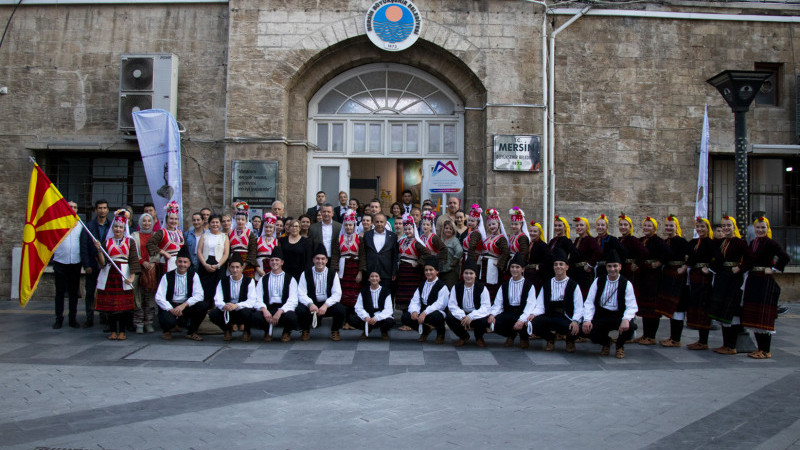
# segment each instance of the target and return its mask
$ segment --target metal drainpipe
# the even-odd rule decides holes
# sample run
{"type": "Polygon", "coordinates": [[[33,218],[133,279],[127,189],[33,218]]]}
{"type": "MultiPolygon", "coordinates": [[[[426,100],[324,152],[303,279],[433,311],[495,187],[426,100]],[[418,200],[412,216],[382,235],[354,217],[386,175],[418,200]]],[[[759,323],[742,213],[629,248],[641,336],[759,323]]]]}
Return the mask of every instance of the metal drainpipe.
{"type": "MultiPolygon", "coordinates": [[[[555,189],[554,162],[555,134],[554,127],[554,96],[555,78],[554,74],[555,62],[555,36],[565,29],[584,15],[591,9],[591,6],[587,6],[550,34],[549,41],[549,74],[548,79],[549,83],[548,106],[547,110],[548,116],[548,137],[549,141],[547,150],[549,154],[547,171],[548,171],[550,186],[550,197],[549,202],[551,206],[551,212],[555,213],[555,189]]],[[[547,222],[546,231],[547,240],[553,234],[553,220],[546,216],[543,220],[547,222]]]]}

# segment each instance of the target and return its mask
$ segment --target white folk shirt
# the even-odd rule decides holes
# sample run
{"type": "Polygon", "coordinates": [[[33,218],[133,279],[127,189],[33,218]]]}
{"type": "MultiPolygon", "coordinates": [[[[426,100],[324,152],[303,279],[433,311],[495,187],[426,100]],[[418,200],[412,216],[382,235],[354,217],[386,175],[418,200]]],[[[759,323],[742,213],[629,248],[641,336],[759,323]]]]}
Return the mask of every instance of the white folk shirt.
{"type": "Polygon", "coordinates": [[[377,252],[380,252],[384,246],[386,241],[386,230],[384,230],[384,233],[378,233],[376,230],[373,235],[373,241],[375,248],[377,252]]]}
{"type": "MultiPolygon", "coordinates": [[[[523,288],[525,279],[524,277],[517,281],[510,279],[509,282],[509,304],[512,306],[519,306],[521,302],[522,287],[523,288]]],[[[502,283],[497,292],[491,314],[497,316],[504,311],[503,296],[503,286],[502,283]]],[[[526,305],[534,302],[536,294],[536,289],[532,286],[528,294],[526,301],[526,305]]]]}
{"type": "Polygon", "coordinates": [[[460,320],[467,316],[472,320],[480,319],[489,315],[492,307],[489,291],[484,287],[480,295],[480,301],[481,307],[476,310],[474,306],[475,284],[471,287],[464,287],[464,294],[462,300],[463,309],[458,307],[456,292],[457,287],[453,288],[449,296],[448,308],[450,312],[456,319],[460,320]]]}
{"type": "Polygon", "coordinates": [[[391,294],[388,295],[385,301],[384,308],[378,311],[379,305],[378,299],[382,289],[380,286],[377,290],[372,290],[370,287],[371,298],[363,299],[360,292],[354,309],[357,316],[366,322],[370,317],[369,315],[363,307],[364,301],[371,301],[375,312],[374,317],[378,322],[393,316],[393,306],[391,294]]]}
{"type": "MultiPolygon", "coordinates": [[[[203,301],[204,295],[201,282],[197,273],[193,274],[192,291],[190,296],[187,290],[187,274],[182,275],[176,272],[175,277],[175,282],[174,293],[172,303],[186,303],[190,307],[197,303],[203,301]]],[[[167,289],[167,279],[165,274],[160,281],[155,296],[155,302],[163,310],[168,311],[173,308],[172,304],[166,299],[167,289]]]]}
{"type": "Polygon", "coordinates": [[[277,274],[269,272],[268,276],[261,278],[256,289],[255,309],[260,310],[267,307],[267,304],[280,304],[282,301],[282,296],[285,277],[289,276],[290,280],[289,295],[285,303],[280,308],[283,312],[294,311],[298,304],[298,284],[294,278],[284,272],[277,274]],[[268,283],[268,294],[269,298],[265,299],[263,295],[264,291],[262,283],[268,283]]]}
{"type": "MultiPolygon", "coordinates": [[[[230,278],[230,288],[231,302],[236,304],[237,310],[245,308],[251,308],[255,305],[256,297],[255,287],[256,283],[252,280],[246,289],[248,290],[246,299],[243,303],[238,301],[241,286],[244,276],[239,281],[230,278]]],[[[225,304],[221,283],[227,282],[227,279],[223,279],[218,283],[214,299],[215,305],[218,309],[222,309],[225,304]]]]}
{"type": "MultiPolygon", "coordinates": [[[[618,311],[617,296],[619,278],[616,281],[608,280],[604,290],[600,298],[600,304],[602,308],[611,311],[618,311]]],[[[625,311],[622,320],[633,320],[638,309],[632,284],[628,280],[625,292],[625,311]]],[[[590,321],[593,319],[595,312],[594,300],[597,292],[597,280],[595,280],[591,286],[584,304],[584,321],[590,321]]]]}
{"type": "Polygon", "coordinates": [[[342,292],[338,275],[334,277],[333,284],[331,290],[331,296],[327,297],[327,284],[328,268],[324,268],[323,272],[317,272],[316,268],[312,269],[313,285],[306,280],[306,272],[303,273],[298,284],[298,301],[306,306],[316,303],[324,302],[329,307],[334,305],[341,300],[342,292]],[[314,295],[314,300],[309,295],[309,286],[313,286],[312,295],[314,295]]]}
{"type": "MultiPolygon", "coordinates": [[[[535,316],[545,314],[544,293],[544,289],[542,289],[537,296],[535,302],[527,304],[525,310],[522,315],[524,322],[532,314],[535,316]]],[[[551,286],[551,297],[550,301],[555,302],[566,301],[570,300],[564,298],[566,287],[570,277],[567,277],[563,280],[559,281],[554,277],[550,280],[551,286]]],[[[580,322],[583,316],[583,298],[579,287],[577,285],[572,299],[573,305],[573,313],[572,317],[566,316],[566,307],[563,315],[572,321],[580,322]]]]}
{"type": "Polygon", "coordinates": [[[322,242],[325,247],[328,258],[330,259],[331,253],[332,226],[332,222],[326,225],[323,221],[321,226],[322,236],[322,242]]]}
{"type": "Polygon", "coordinates": [[[71,230],[59,246],[54,250],[53,257],[53,261],[63,264],[76,264],[81,263],[80,254],[80,236],[83,228],[77,226],[71,230]]]}
{"type": "Polygon", "coordinates": [[[421,293],[419,288],[416,289],[410,301],[408,312],[411,313],[419,313],[423,312],[427,315],[436,311],[441,311],[443,312],[449,301],[449,291],[446,285],[442,286],[434,303],[426,307],[424,311],[421,310],[422,302],[425,301],[426,305],[431,290],[438,280],[438,277],[432,281],[425,281],[421,293]]]}

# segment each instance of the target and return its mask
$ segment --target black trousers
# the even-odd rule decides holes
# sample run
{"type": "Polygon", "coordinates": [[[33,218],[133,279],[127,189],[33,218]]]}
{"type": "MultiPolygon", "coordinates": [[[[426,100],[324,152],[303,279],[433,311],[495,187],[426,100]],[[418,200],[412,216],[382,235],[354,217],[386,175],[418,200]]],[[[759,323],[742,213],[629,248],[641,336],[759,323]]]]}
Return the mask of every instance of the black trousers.
{"type": "MultiPolygon", "coordinates": [[[[298,316],[295,311],[284,311],[278,322],[278,326],[283,326],[283,334],[291,333],[291,331],[299,329],[298,316]]],[[[253,328],[260,329],[268,332],[270,324],[265,320],[263,313],[260,309],[251,309],[251,314],[250,323],[253,328]]],[[[281,305],[277,304],[271,304],[267,306],[268,311],[273,315],[280,309],[281,305]]]]}
{"type": "MultiPolygon", "coordinates": [[[[424,323],[429,325],[436,329],[437,334],[443,334],[445,331],[445,317],[443,311],[435,311],[425,316],[424,323]]],[[[411,314],[407,310],[402,314],[401,323],[416,330],[419,326],[419,323],[411,318],[411,314]]]]}
{"type": "Polygon", "coordinates": [[[578,337],[571,334],[569,330],[569,327],[572,321],[563,315],[555,315],[551,316],[543,314],[535,317],[532,322],[532,328],[534,334],[543,338],[547,341],[554,341],[557,333],[560,334],[565,335],[567,341],[574,341],[578,337]]]}
{"type": "Polygon", "coordinates": [[[79,292],[79,288],[81,269],[81,263],[69,264],[64,264],[54,261],[53,264],[55,280],[55,314],[57,320],[63,320],[65,294],[68,294],[69,302],[68,319],[70,323],[76,323],[77,307],[79,292]]]}
{"type": "Polygon", "coordinates": [[[93,320],[93,316],[95,299],[95,295],[99,273],[99,269],[92,268],[92,274],[85,274],[85,311],[87,319],[93,320]]]}
{"type": "MultiPolygon", "coordinates": [[[[445,318],[445,322],[450,329],[455,334],[461,339],[465,339],[469,338],[469,333],[461,323],[461,320],[458,319],[448,312],[445,318]]],[[[485,317],[471,321],[470,326],[474,333],[476,339],[482,339],[488,327],[488,317],[485,317]]]]}
{"type": "Polygon", "coordinates": [[[522,313],[522,308],[518,306],[514,307],[513,306],[505,310],[502,313],[495,317],[495,327],[494,331],[499,335],[509,338],[513,337],[517,334],[523,339],[528,338],[527,331],[527,327],[523,327],[522,330],[517,331],[512,329],[522,313]]]}
{"type": "MultiPolygon", "coordinates": [[[[196,333],[200,325],[204,319],[207,311],[204,301],[201,301],[193,305],[184,309],[181,317],[176,317],[168,311],[158,308],[158,318],[161,329],[166,332],[171,330],[177,326],[182,326],[187,328],[187,334],[192,334],[196,333]]],[[[172,303],[172,306],[179,306],[179,303],[172,303]]]]}
{"type": "MultiPolygon", "coordinates": [[[[331,331],[337,331],[341,329],[344,323],[346,314],[346,308],[341,303],[337,303],[327,309],[326,314],[323,316],[318,315],[318,321],[325,317],[331,317],[332,319],[331,331]]],[[[312,324],[313,316],[308,307],[299,303],[295,311],[301,330],[310,330],[312,324]]],[[[322,306],[325,302],[318,302],[320,303],[315,303],[318,308],[322,306]]]]}
{"type": "MultiPolygon", "coordinates": [[[[609,311],[603,308],[598,308],[592,320],[592,330],[587,337],[594,343],[610,347],[611,343],[611,339],[608,334],[614,330],[618,330],[622,320],[617,314],[617,312],[609,311]]],[[[634,332],[637,327],[634,321],[629,321],[630,325],[629,329],[623,333],[620,333],[616,342],[616,348],[623,348],[626,341],[630,340],[634,332]]]]}
{"type": "MultiPolygon", "coordinates": [[[[370,333],[375,328],[380,328],[382,333],[388,333],[395,325],[394,319],[390,317],[377,322],[375,325],[370,327],[370,333]]],[[[352,314],[349,318],[349,323],[356,328],[363,330],[365,326],[365,321],[356,315],[356,314],[352,314]]]]}
{"type": "Polygon", "coordinates": [[[253,309],[251,308],[245,308],[234,310],[229,312],[229,322],[225,325],[224,316],[224,311],[215,307],[214,309],[209,312],[209,320],[224,331],[231,331],[233,325],[244,325],[245,331],[249,331],[251,327],[251,317],[253,309]]]}

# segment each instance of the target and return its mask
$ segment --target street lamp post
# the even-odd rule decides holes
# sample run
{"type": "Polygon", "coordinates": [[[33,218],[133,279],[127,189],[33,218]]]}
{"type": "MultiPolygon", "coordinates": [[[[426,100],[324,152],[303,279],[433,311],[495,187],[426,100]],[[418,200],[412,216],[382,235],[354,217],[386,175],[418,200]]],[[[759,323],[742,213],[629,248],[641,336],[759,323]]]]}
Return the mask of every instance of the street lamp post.
{"type": "Polygon", "coordinates": [[[771,76],[770,72],[747,71],[725,70],[706,81],[717,89],[731,108],[735,117],[735,143],[736,209],[735,216],[738,224],[743,224],[749,223],[749,213],[747,143],[746,115],[752,102],[764,81],[771,76]]]}

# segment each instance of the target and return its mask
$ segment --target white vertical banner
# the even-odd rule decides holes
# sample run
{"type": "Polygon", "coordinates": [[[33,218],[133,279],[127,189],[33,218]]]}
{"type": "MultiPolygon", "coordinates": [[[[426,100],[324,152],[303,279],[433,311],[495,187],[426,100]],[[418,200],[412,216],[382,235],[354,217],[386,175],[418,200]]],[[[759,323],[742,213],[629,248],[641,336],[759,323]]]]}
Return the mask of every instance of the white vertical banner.
{"type": "MultiPolygon", "coordinates": [[[[709,124],[706,104],[705,106],[701,142],[698,175],[698,184],[696,200],[695,217],[708,218],[708,201],[707,197],[708,187],[708,150],[710,137],[709,128],[709,124]]],[[[697,238],[697,233],[695,230],[694,237],[697,238]]]]}
{"type": "Polygon", "coordinates": [[[180,223],[178,229],[183,230],[182,222],[183,218],[180,143],[180,136],[177,122],[168,111],[152,109],[141,111],[133,112],[133,120],[148,184],[159,221],[164,224],[166,204],[174,200],[181,206],[180,223]]]}

